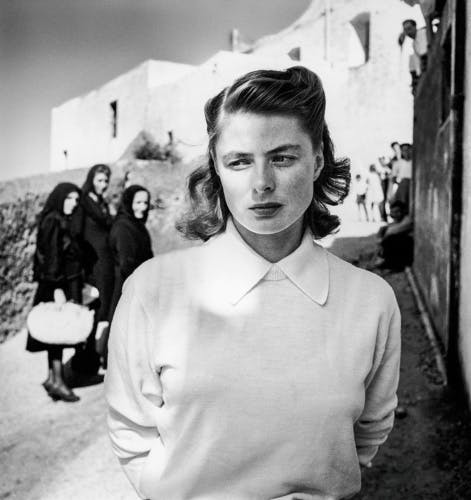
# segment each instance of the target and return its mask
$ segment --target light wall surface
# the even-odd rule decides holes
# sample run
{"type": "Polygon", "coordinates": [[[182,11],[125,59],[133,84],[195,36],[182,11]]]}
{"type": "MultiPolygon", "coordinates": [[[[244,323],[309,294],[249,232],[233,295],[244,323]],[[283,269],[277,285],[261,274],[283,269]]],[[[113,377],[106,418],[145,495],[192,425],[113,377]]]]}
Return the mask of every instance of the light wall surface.
{"type": "Polygon", "coordinates": [[[131,141],[143,130],[150,132],[161,144],[168,140],[168,131],[172,131],[178,148],[185,159],[201,154],[207,145],[203,109],[205,101],[244,72],[260,68],[283,68],[300,63],[318,73],[323,82],[327,97],[326,117],[338,155],[351,157],[353,172],[366,171],[370,163],[378,163],[378,156],[389,155],[391,141],[410,142],[412,137],[413,108],[408,67],[408,48],[401,50],[396,42],[404,18],[420,17],[420,10],[411,8],[398,0],[331,0],[329,15],[325,16],[325,2],[314,1],[298,21],[276,34],[262,38],[254,43],[250,54],[220,51],[200,66],[173,65],[159,61],[149,61],[83,97],[74,99],[53,110],[52,118],[51,163],[53,169],[84,167],[99,162],[113,162],[119,159],[131,141]],[[368,60],[361,65],[362,45],[353,25],[358,17],[366,16],[370,23],[370,42],[368,60]],[[118,103],[118,137],[111,138],[110,104],[115,99],[118,103]],[[288,58],[288,52],[299,48],[300,62],[288,58]]]}
{"type": "Polygon", "coordinates": [[[471,408],[471,290],[469,285],[471,278],[471,102],[470,98],[471,94],[471,9],[468,7],[466,15],[466,28],[467,38],[466,42],[465,83],[464,119],[463,160],[463,206],[461,236],[461,266],[460,270],[459,343],[461,361],[468,397],[468,403],[471,408]]]}
{"type": "Polygon", "coordinates": [[[410,39],[400,48],[397,41],[404,19],[411,18],[416,19],[419,27],[424,24],[419,7],[411,8],[401,1],[381,0],[330,0],[330,15],[325,16],[325,1],[314,0],[304,15],[290,27],[276,35],[265,37],[256,42],[254,53],[272,56],[277,53],[285,53],[295,47],[300,47],[301,63],[317,72],[323,78],[327,96],[327,120],[336,149],[340,155],[351,157],[353,171],[366,170],[370,163],[377,163],[378,157],[390,153],[390,143],[396,140],[400,142],[411,142],[413,125],[413,101],[410,89],[409,56],[411,50],[410,39]],[[360,65],[361,58],[359,52],[362,48],[352,23],[362,14],[369,15],[370,22],[369,60],[360,65]],[[331,78],[326,77],[330,71],[331,78]]]}
{"type": "MultiPolygon", "coordinates": [[[[147,61],[130,71],[114,79],[98,89],[68,101],[52,110],[51,123],[51,167],[53,171],[91,166],[96,163],[112,163],[119,159],[127,147],[141,131],[147,128],[147,112],[151,93],[156,89],[180,78],[185,74],[192,70],[193,66],[163,61],[147,61]],[[117,102],[117,135],[113,138],[111,102],[117,102]]],[[[171,100],[171,95],[166,98],[171,100]]]]}

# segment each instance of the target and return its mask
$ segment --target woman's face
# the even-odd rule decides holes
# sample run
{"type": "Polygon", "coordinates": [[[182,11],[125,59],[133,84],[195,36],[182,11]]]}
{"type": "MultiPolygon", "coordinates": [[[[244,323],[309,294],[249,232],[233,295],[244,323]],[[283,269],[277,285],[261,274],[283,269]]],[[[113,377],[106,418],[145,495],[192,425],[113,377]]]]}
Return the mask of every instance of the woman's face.
{"type": "Polygon", "coordinates": [[[105,173],[101,172],[95,174],[93,180],[93,184],[94,192],[98,195],[103,195],[103,194],[106,190],[109,184],[109,178],[105,173]]]}
{"type": "Polygon", "coordinates": [[[66,197],[64,201],[63,208],[63,214],[68,215],[72,214],[74,210],[78,204],[79,198],[79,193],[77,192],[70,192],[66,197]]]}
{"type": "Polygon", "coordinates": [[[217,171],[221,181],[227,205],[235,221],[252,233],[268,235],[279,233],[296,224],[302,224],[302,217],[313,199],[313,183],[318,178],[323,166],[323,157],[321,151],[314,151],[311,139],[302,129],[296,118],[285,116],[271,116],[249,113],[236,113],[225,116],[222,121],[220,135],[215,148],[215,162],[217,171]]]}
{"type": "Polygon", "coordinates": [[[145,191],[139,191],[135,193],[132,204],[132,208],[135,218],[142,219],[149,206],[149,194],[145,191]]]}

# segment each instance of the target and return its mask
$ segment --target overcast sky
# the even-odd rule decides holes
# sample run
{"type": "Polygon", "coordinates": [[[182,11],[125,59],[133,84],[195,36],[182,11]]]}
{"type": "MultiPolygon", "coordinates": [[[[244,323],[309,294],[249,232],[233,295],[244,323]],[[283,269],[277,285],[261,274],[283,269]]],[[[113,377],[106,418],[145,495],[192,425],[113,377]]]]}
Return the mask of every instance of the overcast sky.
{"type": "Polygon", "coordinates": [[[49,167],[50,111],[52,107],[103,84],[148,59],[160,59],[193,64],[201,63],[219,49],[229,49],[229,35],[231,28],[236,27],[245,35],[252,39],[280,30],[298,18],[310,4],[310,0],[0,0],[0,149],[1,153],[0,180],[47,171],[49,167]]]}

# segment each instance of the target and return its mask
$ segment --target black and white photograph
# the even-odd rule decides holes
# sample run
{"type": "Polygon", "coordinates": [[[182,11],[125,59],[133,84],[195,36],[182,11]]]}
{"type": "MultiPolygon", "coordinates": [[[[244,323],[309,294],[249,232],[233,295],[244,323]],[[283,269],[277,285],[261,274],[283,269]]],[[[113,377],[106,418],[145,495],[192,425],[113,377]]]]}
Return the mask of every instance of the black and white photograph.
{"type": "Polygon", "coordinates": [[[471,6],[463,0],[0,0],[0,449],[0,500],[466,500],[471,498],[471,276],[471,6]]]}

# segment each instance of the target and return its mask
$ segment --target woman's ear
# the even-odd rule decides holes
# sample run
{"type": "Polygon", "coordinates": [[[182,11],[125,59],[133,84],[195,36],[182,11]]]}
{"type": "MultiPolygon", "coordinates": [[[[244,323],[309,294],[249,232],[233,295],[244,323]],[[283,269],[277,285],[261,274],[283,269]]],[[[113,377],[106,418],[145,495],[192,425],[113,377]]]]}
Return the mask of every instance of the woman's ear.
{"type": "Polygon", "coordinates": [[[324,167],[324,158],[322,149],[315,155],[314,174],[313,180],[316,181],[320,175],[324,167]]]}

